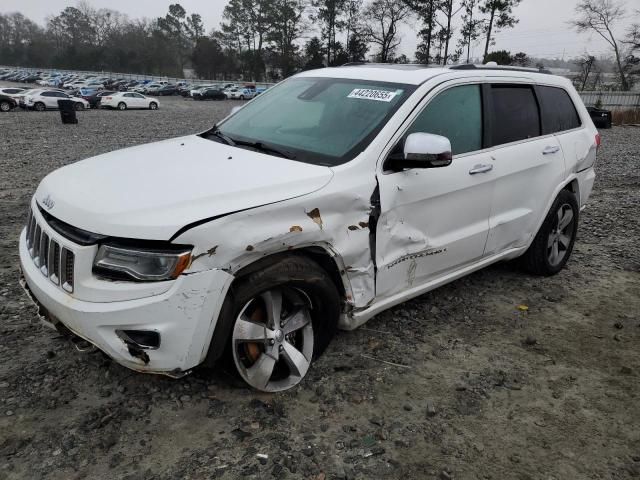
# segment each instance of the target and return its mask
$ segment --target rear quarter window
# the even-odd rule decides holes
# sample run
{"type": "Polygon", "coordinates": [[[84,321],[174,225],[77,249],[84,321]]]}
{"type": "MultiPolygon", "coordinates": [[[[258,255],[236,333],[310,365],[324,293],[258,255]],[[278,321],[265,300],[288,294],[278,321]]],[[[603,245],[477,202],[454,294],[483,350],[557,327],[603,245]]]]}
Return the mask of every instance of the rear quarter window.
{"type": "Polygon", "coordinates": [[[545,86],[538,86],[537,89],[542,108],[543,134],[551,134],[577,128],[581,126],[581,121],[574,104],[568,92],[561,88],[545,86]]]}

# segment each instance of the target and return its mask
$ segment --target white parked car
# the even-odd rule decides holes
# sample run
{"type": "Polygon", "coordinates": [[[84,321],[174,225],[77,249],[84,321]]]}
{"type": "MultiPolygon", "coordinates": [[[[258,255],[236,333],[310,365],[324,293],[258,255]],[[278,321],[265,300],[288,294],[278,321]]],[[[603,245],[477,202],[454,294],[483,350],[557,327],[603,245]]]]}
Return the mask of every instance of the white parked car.
{"type": "Polygon", "coordinates": [[[578,94],[567,79],[524,69],[468,67],[462,69],[370,64],[303,72],[278,84],[204,133],[108,153],[63,167],[44,178],[33,197],[26,227],[19,240],[19,253],[26,286],[40,306],[47,323],[79,336],[131,369],[178,377],[225,356],[248,385],[263,391],[282,391],[300,382],[339,328],[352,330],[380,312],[496,262],[520,257],[530,271],[544,276],[560,272],[572,253],[580,213],[591,193],[600,138],[578,94]]]}
{"type": "Polygon", "coordinates": [[[117,92],[110,95],[102,97],[100,105],[101,107],[116,108],[120,110],[133,109],[148,109],[155,110],[159,108],[160,104],[159,100],[157,98],[149,97],[137,92],[117,92]]]}
{"type": "Polygon", "coordinates": [[[23,88],[9,87],[3,87],[5,88],[0,88],[0,94],[8,96],[13,98],[17,100],[19,99],[19,95],[25,92],[27,90],[23,88]]]}
{"type": "Polygon", "coordinates": [[[49,109],[58,109],[58,100],[68,99],[74,102],[75,109],[78,110],[89,109],[91,104],[82,98],[70,96],[63,92],[58,90],[53,90],[43,89],[24,95],[24,104],[26,108],[38,111],[43,111],[49,109]]]}

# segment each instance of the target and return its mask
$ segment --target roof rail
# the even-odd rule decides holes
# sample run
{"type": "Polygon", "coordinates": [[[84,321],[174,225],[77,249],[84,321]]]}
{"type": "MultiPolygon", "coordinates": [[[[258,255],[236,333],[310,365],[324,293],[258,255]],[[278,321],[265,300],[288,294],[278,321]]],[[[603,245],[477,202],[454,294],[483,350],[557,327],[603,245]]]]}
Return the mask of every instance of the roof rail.
{"type": "Polygon", "coordinates": [[[552,75],[552,72],[550,70],[543,68],[530,68],[522,67],[504,66],[486,65],[464,64],[459,65],[455,65],[449,66],[449,69],[456,70],[490,70],[513,71],[548,74],[552,75]]]}

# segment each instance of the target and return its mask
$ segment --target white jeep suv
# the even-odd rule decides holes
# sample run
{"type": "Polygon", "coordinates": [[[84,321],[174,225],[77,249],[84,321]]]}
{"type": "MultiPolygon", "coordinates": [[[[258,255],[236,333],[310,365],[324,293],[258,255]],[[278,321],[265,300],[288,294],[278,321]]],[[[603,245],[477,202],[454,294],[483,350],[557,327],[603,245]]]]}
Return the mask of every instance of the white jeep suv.
{"type": "Polygon", "coordinates": [[[569,258],[576,236],[579,215],[590,194],[600,138],[584,106],[568,79],[522,69],[474,67],[452,68],[364,64],[304,72],[280,83],[203,133],[108,153],[55,170],[41,182],[32,200],[27,225],[20,237],[20,259],[26,283],[46,321],[93,344],[123,365],[139,371],[181,376],[201,364],[209,365],[224,356],[250,386],[263,391],[280,391],[298,384],[338,329],[354,329],[385,309],[496,262],[520,257],[531,272],[543,275],[559,273],[569,258]]]}

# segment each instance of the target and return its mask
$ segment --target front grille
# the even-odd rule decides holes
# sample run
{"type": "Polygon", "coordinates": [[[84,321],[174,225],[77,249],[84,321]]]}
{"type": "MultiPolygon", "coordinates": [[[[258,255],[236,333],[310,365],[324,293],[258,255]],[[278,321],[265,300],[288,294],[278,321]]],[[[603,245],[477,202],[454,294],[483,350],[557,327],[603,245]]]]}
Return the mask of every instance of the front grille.
{"type": "Polygon", "coordinates": [[[34,263],[39,269],[45,277],[49,278],[52,282],[71,294],[74,289],[74,276],[75,256],[73,252],[59,243],[48,235],[36,219],[36,215],[30,210],[27,221],[26,242],[29,253],[32,258],[34,263]]]}

